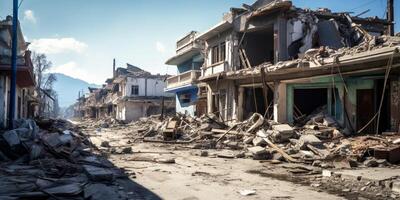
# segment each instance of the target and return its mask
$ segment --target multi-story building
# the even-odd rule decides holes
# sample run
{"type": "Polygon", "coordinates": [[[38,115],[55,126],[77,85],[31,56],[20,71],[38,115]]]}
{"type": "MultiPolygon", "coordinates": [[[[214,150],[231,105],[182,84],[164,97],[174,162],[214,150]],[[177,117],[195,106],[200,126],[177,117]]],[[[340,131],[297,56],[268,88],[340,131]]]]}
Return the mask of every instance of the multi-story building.
{"type": "MultiPolygon", "coordinates": [[[[35,80],[33,71],[33,67],[31,59],[31,52],[27,49],[28,45],[25,41],[20,27],[18,23],[18,43],[17,66],[17,81],[15,105],[15,119],[33,117],[37,111],[37,101],[34,97],[35,80]]],[[[10,101],[11,58],[12,24],[12,17],[8,16],[4,21],[0,21],[0,128],[5,128],[9,121],[8,117],[10,101]]]]}
{"type": "Polygon", "coordinates": [[[120,121],[127,122],[136,121],[140,118],[155,114],[160,114],[162,108],[167,113],[174,109],[174,99],[172,94],[164,92],[164,88],[166,87],[166,80],[168,76],[164,75],[154,75],[135,66],[127,64],[127,68],[119,68],[115,69],[115,64],[113,71],[113,78],[107,80],[105,85],[101,88],[89,88],[89,94],[85,95],[85,98],[80,98],[78,103],[75,107],[75,113],[84,114],[84,117],[100,119],[101,118],[113,118],[120,121]]]}
{"type": "Polygon", "coordinates": [[[166,63],[168,65],[173,65],[177,66],[177,75],[167,78],[167,86],[165,89],[166,92],[173,93],[175,94],[176,108],[176,112],[193,116],[199,116],[206,113],[206,98],[198,98],[198,79],[201,74],[201,68],[203,64],[202,45],[197,38],[198,32],[193,31],[177,41],[176,48],[176,55],[169,59],[166,63]]]}
{"type": "Polygon", "coordinates": [[[327,9],[312,10],[296,8],[291,1],[275,0],[259,0],[251,5],[246,5],[242,8],[232,8],[229,13],[224,15],[222,22],[197,37],[205,43],[205,57],[200,79],[206,86],[208,112],[219,113],[224,121],[241,121],[254,113],[259,113],[280,123],[293,123],[322,107],[342,126],[354,132],[380,130],[398,130],[400,121],[399,110],[399,72],[396,68],[399,64],[399,40],[384,36],[392,22],[377,18],[368,18],[352,17],[345,13],[334,13],[327,9]],[[376,119],[374,123],[369,122],[376,119]]]}

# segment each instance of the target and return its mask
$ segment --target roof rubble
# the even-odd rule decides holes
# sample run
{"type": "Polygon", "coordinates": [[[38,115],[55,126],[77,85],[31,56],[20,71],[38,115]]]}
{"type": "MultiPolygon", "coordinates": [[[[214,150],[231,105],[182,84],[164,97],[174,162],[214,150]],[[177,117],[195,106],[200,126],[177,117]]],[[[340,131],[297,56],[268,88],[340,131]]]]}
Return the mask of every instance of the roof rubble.
{"type": "Polygon", "coordinates": [[[0,199],[49,199],[70,198],[77,199],[100,198],[94,194],[103,192],[101,188],[107,188],[111,194],[110,199],[126,199],[129,195],[118,187],[112,187],[122,178],[127,176],[124,171],[113,166],[111,162],[96,154],[92,144],[88,138],[80,132],[79,128],[68,121],[56,119],[38,119],[36,122],[32,120],[18,120],[16,123],[18,128],[4,133],[0,139],[0,180],[2,184],[0,187],[0,199]]]}

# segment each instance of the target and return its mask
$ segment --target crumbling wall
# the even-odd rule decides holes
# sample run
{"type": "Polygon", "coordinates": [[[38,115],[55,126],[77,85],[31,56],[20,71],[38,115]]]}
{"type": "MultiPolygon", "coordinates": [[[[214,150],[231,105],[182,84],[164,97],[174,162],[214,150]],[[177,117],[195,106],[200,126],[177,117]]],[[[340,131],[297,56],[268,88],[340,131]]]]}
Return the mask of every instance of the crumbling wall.
{"type": "Polygon", "coordinates": [[[308,13],[299,13],[299,15],[288,20],[287,23],[287,46],[289,54],[289,58],[297,58],[299,53],[302,54],[313,47],[315,42],[315,37],[318,30],[318,18],[308,13]]]}

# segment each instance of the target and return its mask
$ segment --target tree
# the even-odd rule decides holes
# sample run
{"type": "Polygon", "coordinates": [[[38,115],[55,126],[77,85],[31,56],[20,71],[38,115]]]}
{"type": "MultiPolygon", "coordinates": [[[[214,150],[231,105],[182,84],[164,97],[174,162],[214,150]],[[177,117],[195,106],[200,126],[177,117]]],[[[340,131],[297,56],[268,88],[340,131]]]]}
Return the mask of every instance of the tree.
{"type": "MultiPolygon", "coordinates": [[[[40,103],[39,104],[39,114],[42,115],[44,114],[46,105],[46,94],[44,91],[51,91],[50,93],[46,93],[51,95],[52,95],[52,97],[58,101],[57,93],[53,90],[53,85],[55,81],[57,81],[55,74],[49,73],[50,70],[52,66],[52,63],[48,60],[46,55],[45,54],[41,54],[33,53],[33,58],[32,60],[34,68],[34,72],[36,77],[36,89],[40,103]]],[[[55,102],[53,108],[57,107],[53,112],[58,112],[58,106],[58,102],[55,102]]],[[[51,113],[52,115],[55,113],[51,113]]]]}

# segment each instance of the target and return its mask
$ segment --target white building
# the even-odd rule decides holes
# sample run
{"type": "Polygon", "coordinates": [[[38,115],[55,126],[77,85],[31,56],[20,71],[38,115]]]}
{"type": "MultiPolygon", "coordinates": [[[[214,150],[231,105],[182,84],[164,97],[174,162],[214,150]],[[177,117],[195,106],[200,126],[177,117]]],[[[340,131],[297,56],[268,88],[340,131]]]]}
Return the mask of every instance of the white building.
{"type": "Polygon", "coordinates": [[[128,68],[118,68],[115,73],[116,77],[114,79],[113,83],[118,90],[116,93],[118,97],[117,100],[114,100],[115,104],[116,119],[126,122],[139,120],[140,117],[145,117],[153,114],[157,114],[161,113],[162,102],[164,97],[165,110],[170,109],[174,107],[173,94],[164,92],[164,88],[166,88],[166,76],[160,75],[153,75],[137,67],[128,64],[128,68]]]}

